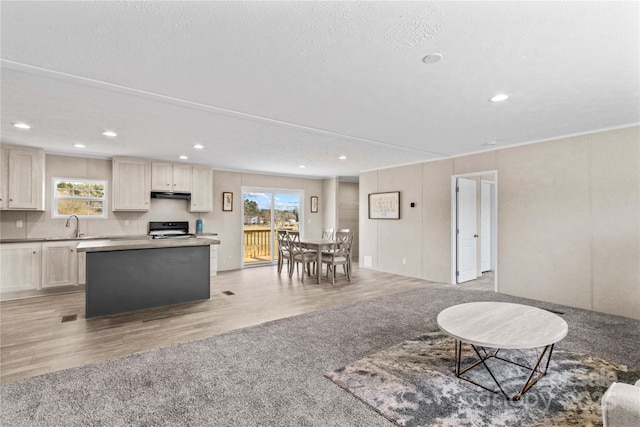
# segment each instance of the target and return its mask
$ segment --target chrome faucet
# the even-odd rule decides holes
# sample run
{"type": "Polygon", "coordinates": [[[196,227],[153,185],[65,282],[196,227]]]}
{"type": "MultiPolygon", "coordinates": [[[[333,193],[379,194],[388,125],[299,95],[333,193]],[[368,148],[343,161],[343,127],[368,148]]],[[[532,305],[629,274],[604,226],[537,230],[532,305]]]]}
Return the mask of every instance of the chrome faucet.
{"type": "Polygon", "coordinates": [[[79,228],[79,220],[78,216],[74,214],[69,216],[66,223],[66,227],[70,227],[70,222],[72,218],[75,218],[76,220],[76,228],[75,237],[77,238],[81,236],[79,228]]]}

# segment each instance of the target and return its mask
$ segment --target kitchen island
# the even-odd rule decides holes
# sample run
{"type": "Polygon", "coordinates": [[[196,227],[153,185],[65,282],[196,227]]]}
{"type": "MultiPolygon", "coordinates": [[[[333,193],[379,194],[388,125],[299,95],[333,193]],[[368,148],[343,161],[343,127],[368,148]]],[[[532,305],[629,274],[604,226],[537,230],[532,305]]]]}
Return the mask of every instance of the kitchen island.
{"type": "Polygon", "coordinates": [[[210,246],[221,243],[215,238],[194,238],[121,240],[96,240],[78,243],[77,250],[86,253],[86,318],[101,316],[141,309],[210,298],[210,246]]]}

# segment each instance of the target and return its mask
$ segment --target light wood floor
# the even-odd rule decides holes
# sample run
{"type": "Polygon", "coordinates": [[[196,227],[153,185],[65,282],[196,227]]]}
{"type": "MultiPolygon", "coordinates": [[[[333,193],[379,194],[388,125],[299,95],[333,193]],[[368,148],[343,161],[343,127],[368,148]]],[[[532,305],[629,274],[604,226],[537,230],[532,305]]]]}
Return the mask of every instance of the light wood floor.
{"type": "Polygon", "coordinates": [[[307,278],[303,285],[296,274],[291,281],[284,272],[279,276],[275,266],[259,267],[220,273],[211,282],[211,298],[207,300],[90,319],[84,318],[85,292],[0,302],[0,382],[7,382],[169,345],[201,338],[278,319],[431,285],[432,282],[358,268],[355,264],[352,282],[346,281],[340,269],[334,286],[325,280],[319,285],[307,278]],[[77,314],[77,320],[62,322],[62,317],[77,314]],[[228,290],[235,295],[223,294],[228,290]]]}

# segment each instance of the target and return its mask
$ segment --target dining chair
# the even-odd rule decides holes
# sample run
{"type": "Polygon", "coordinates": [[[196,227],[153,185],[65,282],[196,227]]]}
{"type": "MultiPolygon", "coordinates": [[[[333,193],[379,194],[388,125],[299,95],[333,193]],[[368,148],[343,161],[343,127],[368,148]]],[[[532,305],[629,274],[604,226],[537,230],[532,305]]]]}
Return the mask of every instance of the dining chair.
{"type": "Polygon", "coordinates": [[[334,229],[332,228],[323,228],[322,233],[322,239],[333,239],[334,237],[334,229]]]}
{"type": "MultiPolygon", "coordinates": [[[[337,229],[336,233],[349,233],[350,231],[350,229],[348,228],[340,228],[342,229],[337,229]]],[[[351,266],[351,260],[350,258],[349,267],[351,266]]],[[[355,236],[354,239],[355,241],[355,236]]],[[[352,245],[353,247],[353,244],[352,245]]]]}
{"type": "MultiPolygon", "coordinates": [[[[334,229],[332,228],[323,228],[322,233],[322,239],[333,240],[335,235],[334,234],[334,229]]],[[[330,253],[334,250],[332,249],[325,249],[321,252],[324,253],[330,253]]],[[[322,274],[322,270],[320,268],[319,274],[322,274]]]]}
{"type": "MultiPolygon", "coordinates": [[[[301,278],[304,284],[305,273],[311,275],[311,264],[315,263],[317,256],[316,251],[309,251],[304,248],[300,240],[299,232],[287,232],[288,242],[291,260],[296,266],[296,270],[299,273],[298,265],[302,263],[303,269],[301,278]]],[[[289,277],[291,278],[293,274],[293,263],[289,270],[289,277]]]]}
{"type": "Polygon", "coordinates": [[[285,258],[287,261],[287,271],[289,272],[292,266],[291,255],[289,247],[289,239],[287,235],[288,230],[278,229],[277,232],[278,256],[278,262],[277,266],[278,274],[280,274],[282,269],[285,258]]]}
{"type": "Polygon", "coordinates": [[[342,265],[346,276],[349,281],[351,280],[351,250],[353,243],[354,235],[350,232],[336,232],[336,240],[332,252],[322,254],[322,263],[327,265],[327,278],[331,272],[332,280],[333,285],[335,282],[336,268],[338,265],[342,265]]]}

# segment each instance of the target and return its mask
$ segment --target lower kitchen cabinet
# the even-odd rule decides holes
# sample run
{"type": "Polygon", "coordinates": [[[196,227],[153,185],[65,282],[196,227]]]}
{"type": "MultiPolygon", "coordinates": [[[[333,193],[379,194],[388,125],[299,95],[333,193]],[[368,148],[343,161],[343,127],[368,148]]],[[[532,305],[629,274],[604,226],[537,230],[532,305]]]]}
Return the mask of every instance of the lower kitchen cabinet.
{"type": "Polygon", "coordinates": [[[33,243],[16,243],[0,245],[0,264],[2,267],[0,270],[0,290],[4,292],[9,291],[36,290],[40,288],[41,260],[41,242],[33,243]]]}
{"type": "Polygon", "coordinates": [[[77,284],[80,285],[85,285],[86,283],[86,252],[77,252],[78,258],[78,277],[77,284]]]}
{"type": "Polygon", "coordinates": [[[211,245],[210,248],[210,277],[217,276],[217,245],[211,245]]]}
{"type": "Polygon", "coordinates": [[[42,288],[76,285],[78,284],[78,255],[76,251],[77,241],[58,241],[54,242],[42,242],[42,280],[41,284],[42,288]]]}
{"type": "Polygon", "coordinates": [[[17,243],[7,243],[0,245],[0,292],[29,291],[35,291],[64,286],[86,285],[86,253],[80,253],[75,250],[80,241],[70,240],[60,240],[62,241],[17,243]]]}

